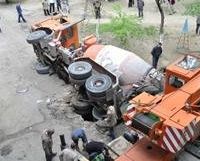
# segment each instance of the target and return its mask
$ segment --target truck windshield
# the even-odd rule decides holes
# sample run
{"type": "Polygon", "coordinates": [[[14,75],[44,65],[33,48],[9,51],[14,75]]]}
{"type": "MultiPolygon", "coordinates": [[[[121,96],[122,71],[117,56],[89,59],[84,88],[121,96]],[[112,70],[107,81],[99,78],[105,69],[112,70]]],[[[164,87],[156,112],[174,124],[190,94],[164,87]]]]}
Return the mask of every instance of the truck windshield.
{"type": "Polygon", "coordinates": [[[178,66],[187,70],[192,70],[200,67],[200,59],[197,58],[190,55],[187,55],[184,59],[177,64],[178,66]]]}

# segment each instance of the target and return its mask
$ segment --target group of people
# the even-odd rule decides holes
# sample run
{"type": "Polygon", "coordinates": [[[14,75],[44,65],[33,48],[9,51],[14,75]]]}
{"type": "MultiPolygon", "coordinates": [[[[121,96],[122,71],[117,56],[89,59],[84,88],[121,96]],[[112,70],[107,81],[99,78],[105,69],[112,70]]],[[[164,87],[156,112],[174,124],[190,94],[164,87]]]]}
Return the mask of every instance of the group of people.
{"type": "Polygon", "coordinates": [[[53,0],[43,0],[42,3],[44,14],[46,16],[47,16],[54,13],[55,11],[55,6],[57,6],[57,11],[58,11],[62,10],[61,1],[62,0],[55,0],[57,1],[53,0]]]}
{"type": "MultiPolygon", "coordinates": [[[[62,151],[59,156],[60,160],[61,161],[77,161],[79,155],[78,151],[80,151],[79,144],[79,140],[81,139],[82,141],[83,149],[88,153],[89,157],[89,161],[97,161],[95,160],[104,161],[112,161],[112,159],[109,154],[105,144],[103,142],[93,141],[94,140],[88,141],[85,131],[81,128],[79,128],[72,131],[71,136],[72,143],[69,147],[65,142],[64,136],[62,136],[61,143],[61,147],[62,151]]],[[[107,114],[103,120],[100,120],[96,122],[96,126],[100,127],[101,128],[107,128],[109,132],[108,136],[110,136],[112,140],[115,139],[114,131],[114,127],[117,123],[117,117],[116,112],[114,106],[109,106],[107,112],[107,114]]],[[[42,137],[42,143],[43,149],[45,153],[46,161],[51,161],[54,156],[57,154],[52,151],[52,147],[53,143],[52,136],[54,134],[54,130],[52,129],[45,129],[42,134],[41,139],[42,137]]]]}
{"type": "MultiPolygon", "coordinates": [[[[168,5],[169,7],[169,14],[171,15],[175,13],[174,7],[175,3],[175,0],[162,0],[162,3],[164,3],[168,5]]],[[[143,12],[144,4],[144,0],[137,0],[137,5],[138,13],[138,17],[143,17],[143,12]]],[[[136,0],[128,0],[128,7],[133,7],[135,3],[134,1],[136,0]]]]}
{"type": "MultiPolygon", "coordinates": [[[[81,155],[80,154],[79,141],[81,138],[83,147],[82,149],[86,152],[87,152],[89,161],[112,161],[114,160],[110,157],[108,149],[105,143],[98,141],[94,141],[92,140],[88,141],[85,131],[81,128],[78,128],[73,131],[72,130],[71,137],[72,141],[71,145],[67,145],[62,139],[61,144],[61,150],[63,150],[59,153],[59,157],[60,161],[78,161],[81,155]]],[[[42,141],[42,146],[45,153],[46,161],[51,161],[53,157],[54,157],[58,154],[54,152],[53,152],[52,148],[53,144],[52,135],[53,135],[55,131],[52,129],[45,129],[43,132],[41,137],[42,141]]]]}

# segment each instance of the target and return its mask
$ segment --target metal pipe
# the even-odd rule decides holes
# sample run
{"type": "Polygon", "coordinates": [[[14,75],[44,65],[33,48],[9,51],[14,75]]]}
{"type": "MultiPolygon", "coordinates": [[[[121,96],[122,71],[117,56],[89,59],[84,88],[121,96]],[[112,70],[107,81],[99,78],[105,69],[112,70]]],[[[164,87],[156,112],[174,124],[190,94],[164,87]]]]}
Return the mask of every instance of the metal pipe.
{"type": "Polygon", "coordinates": [[[65,150],[66,144],[64,134],[60,135],[59,135],[61,143],[60,147],[62,151],[64,148],[65,150]]]}

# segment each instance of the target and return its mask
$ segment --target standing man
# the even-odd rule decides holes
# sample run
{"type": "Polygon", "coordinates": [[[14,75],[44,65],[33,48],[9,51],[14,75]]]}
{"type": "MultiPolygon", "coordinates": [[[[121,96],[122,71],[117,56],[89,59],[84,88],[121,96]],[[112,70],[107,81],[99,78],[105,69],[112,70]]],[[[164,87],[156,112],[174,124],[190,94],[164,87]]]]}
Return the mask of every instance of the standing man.
{"type": "Polygon", "coordinates": [[[49,10],[49,5],[47,0],[43,0],[42,4],[43,6],[44,14],[45,16],[50,15],[49,10]]]}
{"type": "Polygon", "coordinates": [[[42,141],[42,146],[45,153],[46,161],[51,161],[54,156],[56,156],[57,153],[53,153],[52,150],[53,143],[52,136],[54,133],[54,129],[45,129],[43,132],[41,137],[42,141]]]}
{"type": "Polygon", "coordinates": [[[134,5],[134,0],[129,0],[128,3],[128,7],[133,7],[134,5]]]}
{"type": "Polygon", "coordinates": [[[200,29],[199,31],[200,25],[200,14],[198,17],[197,15],[196,24],[196,35],[199,35],[200,33],[200,29]]]}
{"type": "Polygon", "coordinates": [[[143,14],[144,2],[143,0],[137,0],[138,16],[143,18],[143,14]]]}
{"type": "Polygon", "coordinates": [[[87,142],[88,142],[85,132],[82,128],[78,128],[74,130],[71,135],[71,138],[75,145],[76,149],[79,149],[78,144],[79,139],[81,139],[83,143],[84,148],[87,142]]]}
{"type": "Polygon", "coordinates": [[[159,58],[162,53],[162,43],[160,42],[152,49],[151,53],[152,57],[152,65],[156,70],[158,62],[159,58]]]}
{"type": "MultiPolygon", "coordinates": [[[[0,33],[2,33],[1,24],[0,22],[0,33]]],[[[0,19],[1,21],[1,16],[0,19]]]]}
{"type": "Polygon", "coordinates": [[[108,136],[110,136],[113,141],[115,139],[114,128],[114,127],[117,123],[117,117],[116,112],[114,106],[109,106],[107,112],[106,118],[104,120],[100,120],[96,122],[96,125],[103,128],[107,128],[109,129],[109,133],[108,136]]]}
{"type": "Polygon", "coordinates": [[[95,13],[95,15],[96,19],[100,19],[101,17],[101,0],[94,0],[93,5],[95,13]]]}
{"type": "Polygon", "coordinates": [[[49,0],[50,8],[50,13],[54,13],[55,11],[55,0],[49,0]]]}
{"type": "Polygon", "coordinates": [[[62,151],[59,155],[59,157],[60,161],[78,161],[79,157],[79,155],[76,151],[75,148],[75,144],[71,144],[71,148],[68,147],[62,150],[62,151]]]}
{"type": "Polygon", "coordinates": [[[171,15],[177,12],[174,10],[175,0],[168,0],[169,8],[169,15],[171,15]]]}
{"type": "Polygon", "coordinates": [[[61,3],[61,1],[60,0],[56,0],[57,7],[57,11],[58,11],[62,10],[61,3]]]}
{"type": "Polygon", "coordinates": [[[25,21],[26,23],[26,21],[23,16],[21,6],[20,0],[16,6],[16,8],[18,15],[18,23],[22,22],[21,21],[20,19],[22,19],[24,23],[25,21]]]}

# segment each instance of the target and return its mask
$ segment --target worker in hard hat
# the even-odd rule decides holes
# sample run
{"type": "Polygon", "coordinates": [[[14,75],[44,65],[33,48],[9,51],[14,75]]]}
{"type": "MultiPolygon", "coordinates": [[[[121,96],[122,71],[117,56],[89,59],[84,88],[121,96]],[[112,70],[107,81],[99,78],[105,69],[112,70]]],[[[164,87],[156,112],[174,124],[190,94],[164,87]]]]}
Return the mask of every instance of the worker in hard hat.
{"type": "Polygon", "coordinates": [[[108,134],[111,138],[112,140],[115,139],[114,128],[114,127],[117,123],[117,117],[116,112],[114,106],[109,106],[107,112],[105,119],[97,121],[96,124],[98,127],[107,128],[109,129],[109,134],[108,134]]]}

